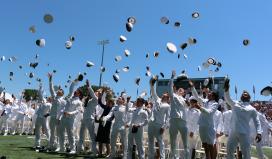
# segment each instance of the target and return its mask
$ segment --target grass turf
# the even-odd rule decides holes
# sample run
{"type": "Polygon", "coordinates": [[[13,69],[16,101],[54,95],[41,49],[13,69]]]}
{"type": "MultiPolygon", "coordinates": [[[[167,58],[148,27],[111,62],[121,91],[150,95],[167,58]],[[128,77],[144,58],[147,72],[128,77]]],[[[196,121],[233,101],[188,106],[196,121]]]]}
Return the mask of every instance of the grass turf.
{"type": "MultiPolygon", "coordinates": [[[[5,156],[9,159],[59,159],[63,158],[82,159],[87,159],[91,157],[88,155],[69,155],[53,153],[42,153],[44,152],[39,153],[32,149],[34,143],[34,139],[30,138],[26,138],[29,136],[0,136],[0,156],[5,156]]],[[[270,159],[272,159],[272,148],[270,147],[264,147],[263,150],[265,155],[270,159]]],[[[251,152],[252,156],[257,157],[256,147],[252,147],[252,151],[251,152]]]]}
{"type": "Polygon", "coordinates": [[[27,137],[29,136],[0,136],[0,157],[2,156],[6,156],[7,158],[8,159],[59,159],[63,158],[82,159],[86,159],[90,158],[90,155],[70,155],[54,153],[51,153],[37,152],[34,150],[32,148],[34,144],[34,139],[28,138],[27,137]]]}

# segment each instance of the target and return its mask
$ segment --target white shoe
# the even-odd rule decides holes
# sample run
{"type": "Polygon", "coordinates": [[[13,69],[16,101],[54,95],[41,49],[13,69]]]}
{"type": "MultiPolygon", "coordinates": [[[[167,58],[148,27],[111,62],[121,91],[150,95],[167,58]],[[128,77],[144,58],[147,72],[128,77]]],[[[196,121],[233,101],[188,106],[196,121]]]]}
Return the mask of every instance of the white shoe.
{"type": "Polygon", "coordinates": [[[70,154],[76,154],[76,152],[77,151],[73,150],[68,153],[70,154]]]}
{"type": "Polygon", "coordinates": [[[64,153],[64,149],[57,148],[55,151],[55,152],[64,153]]]}

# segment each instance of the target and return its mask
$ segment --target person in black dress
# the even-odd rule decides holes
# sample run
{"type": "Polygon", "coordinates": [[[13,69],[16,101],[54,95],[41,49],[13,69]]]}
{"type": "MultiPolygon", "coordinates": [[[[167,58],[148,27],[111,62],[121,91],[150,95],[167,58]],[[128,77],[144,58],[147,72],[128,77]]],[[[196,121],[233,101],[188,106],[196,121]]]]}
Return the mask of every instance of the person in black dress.
{"type": "Polygon", "coordinates": [[[106,148],[107,150],[106,155],[109,155],[110,153],[110,135],[111,125],[112,123],[113,117],[112,120],[108,120],[105,125],[104,127],[103,122],[103,117],[107,116],[111,110],[114,104],[114,100],[112,99],[110,99],[106,100],[106,104],[107,105],[103,104],[102,99],[103,97],[98,99],[98,103],[104,110],[99,120],[99,125],[97,133],[96,142],[98,142],[99,148],[98,156],[102,156],[103,144],[106,144],[106,148]]]}

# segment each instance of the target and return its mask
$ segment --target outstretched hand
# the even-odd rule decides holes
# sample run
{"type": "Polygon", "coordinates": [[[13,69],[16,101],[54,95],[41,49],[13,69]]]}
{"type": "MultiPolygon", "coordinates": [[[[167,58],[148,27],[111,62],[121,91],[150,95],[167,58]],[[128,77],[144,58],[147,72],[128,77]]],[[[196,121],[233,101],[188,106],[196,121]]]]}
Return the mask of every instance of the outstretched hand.
{"type": "Polygon", "coordinates": [[[190,80],[188,82],[190,87],[194,87],[194,83],[190,80]]]}
{"type": "Polygon", "coordinates": [[[157,78],[158,77],[152,77],[149,82],[150,84],[150,86],[154,86],[155,82],[156,84],[157,78]]]}
{"type": "Polygon", "coordinates": [[[89,87],[90,85],[90,83],[88,79],[86,81],[86,86],[89,87]]]}
{"type": "Polygon", "coordinates": [[[176,75],[176,71],[174,69],[172,72],[171,78],[173,79],[176,75]]]}
{"type": "Polygon", "coordinates": [[[53,77],[52,73],[48,73],[48,75],[47,75],[50,81],[51,79],[52,81],[52,75],[53,77]]]}
{"type": "Polygon", "coordinates": [[[230,86],[229,83],[230,82],[229,78],[227,78],[225,79],[224,88],[225,92],[227,92],[228,91],[230,86]]]}

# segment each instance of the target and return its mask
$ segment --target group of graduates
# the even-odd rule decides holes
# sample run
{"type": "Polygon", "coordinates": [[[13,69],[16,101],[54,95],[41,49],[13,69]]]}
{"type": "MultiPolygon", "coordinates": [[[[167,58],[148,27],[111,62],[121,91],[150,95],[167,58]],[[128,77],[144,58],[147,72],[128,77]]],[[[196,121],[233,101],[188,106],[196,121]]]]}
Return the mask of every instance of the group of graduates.
{"type": "Polygon", "coordinates": [[[230,98],[229,89],[229,79],[225,78],[224,91],[224,100],[219,98],[217,92],[205,88],[198,93],[193,82],[189,80],[189,84],[191,92],[189,93],[182,88],[175,87],[174,82],[177,73],[173,70],[169,84],[169,91],[165,92],[159,97],[156,92],[155,84],[157,79],[153,77],[149,80],[151,96],[146,101],[143,96],[139,96],[135,101],[131,101],[131,97],[124,92],[119,96],[115,98],[107,98],[111,92],[103,89],[93,90],[88,80],[86,80],[87,95],[83,95],[82,89],[75,89],[75,86],[82,80],[76,79],[72,82],[67,95],[64,95],[64,90],[59,87],[54,87],[51,73],[48,73],[50,96],[46,98],[43,97],[43,89],[41,83],[39,89],[39,98],[37,102],[25,101],[22,97],[18,100],[13,96],[14,100],[5,99],[5,94],[1,99],[0,111],[1,109],[0,128],[6,136],[8,132],[15,135],[15,132],[32,134],[35,133],[35,150],[42,148],[41,139],[41,135],[45,133],[47,141],[44,146],[49,151],[74,154],[86,151],[84,144],[86,141],[86,135],[88,131],[91,147],[92,157],[101,157],[103,152],[103,148],[106,147],[106,156],[110,158],[117,158],[117,141],[119,138],[121,145],[121,157],[130,159],[134,154],[134,150],[137,149],[137,154],[139,159],[145,158],[145,152],[150,159],[157,158],[166,158],[165,150],[169,146],[164,143],[167,134],[169,134],[170,146],[170,158],[182,158],[187,159],[196,157],[196,147],[199,136],[207,159],[213,159],[217,158],[218,152],[218,138],[224,136],[228,138],[227,147],[227,159],[234,159],[237,147],[239,147],[243,159],[250,159],[250,154],[251,144],[255,142],[260,159],[264,158],[262,151],[262,147],[272,129],[272,125],[266,119],[264,115],[257,111],[261,107],[257,104],[253,107],[250,103],[250,94],[246,91],[243,92],[239,101],[234,101],[230,98]],[[182,157],[178,152],[177,148],[179,133],[183,144],[182,157]],[[147,131],[147,149],[143,148],[146,144],[144,140],[145,131],[147,131]],[[96,130],[96,123],[100,124],[96,130]],[[158,154],[154,149],[158,147],[158,154]],[[254,138],[252,141],[252,134],[254,134],[254,138]],[[251,122],[254,125],[252,130],[251,122]]]}

